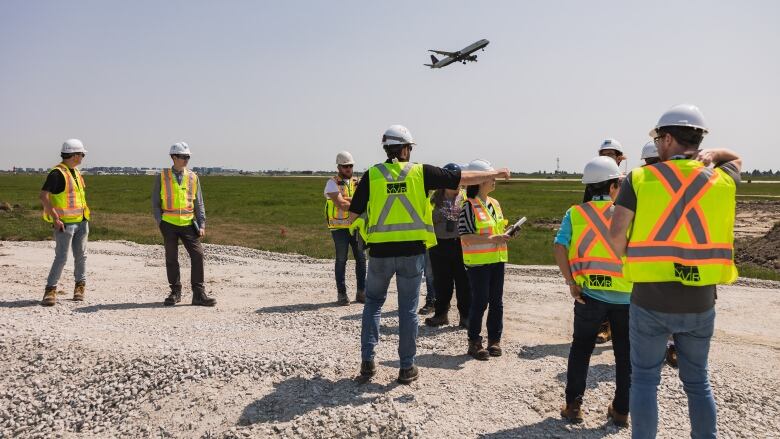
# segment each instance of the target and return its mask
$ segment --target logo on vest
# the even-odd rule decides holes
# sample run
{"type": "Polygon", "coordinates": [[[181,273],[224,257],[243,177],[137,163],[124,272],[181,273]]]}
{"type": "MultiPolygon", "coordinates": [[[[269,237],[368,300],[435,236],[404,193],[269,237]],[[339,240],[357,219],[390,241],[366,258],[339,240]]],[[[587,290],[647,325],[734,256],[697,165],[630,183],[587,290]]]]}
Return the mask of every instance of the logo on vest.
{"type": "Polygon", "coordinates": [[[675,275],[678,278],[684,281],[700,281],[700,276],[699,272],[698,267],[694,266],[686,266],[678,263],[674,263],[675,275]]]}
{"type": "Polygon", "coordinates": [[[589,287],[600,287],[604,288],[608,287],[612,287],[612,277],[607,275],[588,275],[588,281],[589,287]]]}
{"type": "Polygon", "coordinates": [[[386,187],[387,187],[387,193],[389,194],[393,194],[406,193],[407,189],[406,182],[401,182],[397,183],[388,183],[386,187]]]}

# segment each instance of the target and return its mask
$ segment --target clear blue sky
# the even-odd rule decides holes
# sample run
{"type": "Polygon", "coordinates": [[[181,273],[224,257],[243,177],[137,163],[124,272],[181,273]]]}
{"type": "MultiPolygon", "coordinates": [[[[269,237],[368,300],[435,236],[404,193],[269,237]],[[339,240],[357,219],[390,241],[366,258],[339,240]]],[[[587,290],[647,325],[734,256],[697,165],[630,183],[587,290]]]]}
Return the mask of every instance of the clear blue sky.
{"type": "Polygon", "coordinates": [[[193,147],[192,166],[221,166],[248,169],[331,169],[338,150],[351,150],[361,169],[384,158],[379,142],[382,131],[393,122],[407,125],[418,142],[412,160],[442,165],[450,161],[463,162],[479,157],[518,171],[553,170],[558,156],[564,169],[580,170],[606,136],[621,140],[634,167],[650,130],[662,112],[676,103],[693,103],[701,107],[712,129],[703,146],[728,146],[743,155],[746,169],[780,169],[780,108],[780,1],[711,2],[540,1],[312,2],[280,1],[53,1],[3,0],[0,4],[0,170],[16,166],[47,167],[57,162],[60,143],[69,136],[82,139],[90,151],[83,165],[166,166],[168,145],[184,139],[193,147]],[[478,62],[429,71],[427,49],[457,50],[483,37],[492,41],[478,62]]]}

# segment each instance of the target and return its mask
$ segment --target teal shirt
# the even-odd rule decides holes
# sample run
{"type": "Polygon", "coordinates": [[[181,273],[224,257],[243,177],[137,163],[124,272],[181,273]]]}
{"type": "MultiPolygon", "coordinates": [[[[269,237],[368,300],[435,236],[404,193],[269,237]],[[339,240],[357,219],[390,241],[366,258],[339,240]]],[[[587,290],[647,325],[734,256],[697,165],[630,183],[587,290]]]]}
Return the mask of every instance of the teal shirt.
{"type": "MultiPolygon", "coordinates": [[[[612,304],[630,304],[630,294],[612,291],[600,290],[583,287],[583,294],[591,298],[604,302],[612,304]]],[[[557,244],[562,245],[568,249],[571,244],[572,237],[571,208],[566,212],[554,241],[557,244]]],[[[608,196],[594,197],[594,201],[602,200],[605,201],[611,201],[611,198],[608,196]]]]}

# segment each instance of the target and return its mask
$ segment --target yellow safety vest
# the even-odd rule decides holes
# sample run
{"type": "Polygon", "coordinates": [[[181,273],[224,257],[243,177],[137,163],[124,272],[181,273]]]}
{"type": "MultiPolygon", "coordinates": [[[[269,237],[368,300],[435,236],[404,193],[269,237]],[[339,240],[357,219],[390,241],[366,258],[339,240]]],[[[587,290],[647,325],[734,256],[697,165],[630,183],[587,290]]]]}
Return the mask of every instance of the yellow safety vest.
{"type": "MultiPolygon", "coordinates": [[[[60,194],[50,194],[50,201],[53,209],[58,215],[60,219],[63,223],[75,223],[90,219],[90,210],[87,204],[85,194],[85,185],[84,180],[80,172],[77,168],[69,168],[64,163],[60,163],[50,170],[61,172],[65,180],[65,189],[60,194]],[[75,180],[69,169],[74,171],[76,178],[75,180]]],[[[44,211],[42,216],[45,221],[53,224],[53,218],[44,211]]]]}
{"type": "Polygon", "coordinates": [[[733,229],[735,218],[735,199],[736,185],[733,179],[721,169],[712,169],[695,160],[682,159],[663,162],[632,170],[632,182],[637,198],[637,211],[629,234],[624,273],[625,278],[634,282],[660,282],[675,281],[687,285],[697,286],[732,283],[737,279],[738,273],[733,261],[733,229]]]}
{"type": "MultiPolygon", "coordinates": [[[[475,220],[476,234],[486,236],[496,235],[504,233],[508,220],[504,219],[500,205],[495,199],[488,197],[486,201],[494,206],[495,218],[491,215],[486,206],[478,197],[474,198],[467,198],[468,206],[464,205],[464,208],[471,208],[475,220]]],[[[462,244],[464,264],[469,266],[490,264],[508,261],[508,249],[506,243],[497,243],[467,244],[465,240],[461,240],[462,244]]]]}
{"type": "Polygon", "coordinates": [[[571,208],[570,213],[572,229],[572,239],[568,254],[570,270],[577,284],[586,288],[627,293],[632,293],[633,284],[623,278],[623,261],[617,257],[607,240],[608,233],[614,208],[612,201],[602,201],[590,201],[571,208]]]}
{"type": "Polygon", "coordinates": [[[187,226],[191,225],[194,218],[194,201],[197,197],[198,179],[197,175],[188,169],[184,168],[181,185],[178,183],[171,168],[162,171],[160,175],[161,181],[161,195],[162,220],[168,223],[179,226],[187,226]]]}
{"type": "MultiPolygon", "coordinates": [[[[333,229],[349,228],[350,224],[349,219],[349,211],[343,210],[337,207],[333,201],[329,196],[326,200],[325,211],[327,220],[328,228],[333,229]]],[[[353,197],[357,184],[357,179],[353,177],[348,180],[341,180],[336,176],[331,178],[336,182],[340,194],[344,197],[353,197]]]]}
{"type": "Polygon", "coordinates": [[[428,248],[437,244],[432,219],[432,209],[425,190],[422,165],[410,162],[400,162],[398,163],[381,163],[369,168],[369,200],[367,208],[367,219],[365,223],[367,244],[392,242],[423,241],[428,248]]]}

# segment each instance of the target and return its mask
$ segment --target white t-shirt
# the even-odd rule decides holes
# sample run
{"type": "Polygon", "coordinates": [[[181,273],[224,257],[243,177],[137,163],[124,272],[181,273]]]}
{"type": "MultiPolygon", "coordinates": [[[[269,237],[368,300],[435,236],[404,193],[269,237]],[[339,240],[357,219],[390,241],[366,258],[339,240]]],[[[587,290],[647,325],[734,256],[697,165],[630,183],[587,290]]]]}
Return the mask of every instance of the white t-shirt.
{"type": "Polygon", "coordinates": [[[330,193],[338,193],[339,191],[338,185],[334,179],[330,178],[327,182],[324,190],[324,194],[326,199],[331,198],[327,195],[330,193]]]}

